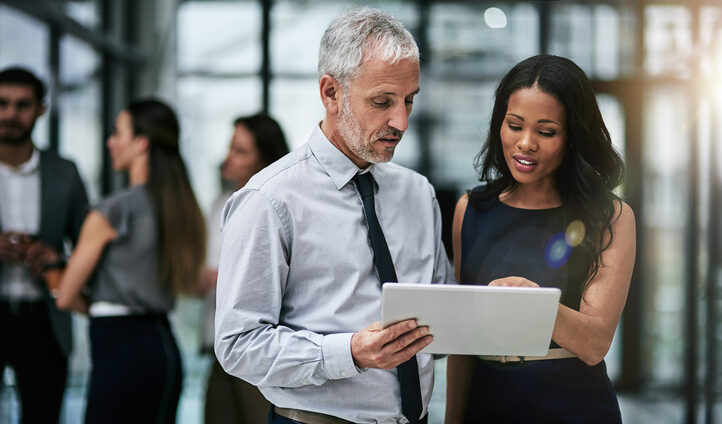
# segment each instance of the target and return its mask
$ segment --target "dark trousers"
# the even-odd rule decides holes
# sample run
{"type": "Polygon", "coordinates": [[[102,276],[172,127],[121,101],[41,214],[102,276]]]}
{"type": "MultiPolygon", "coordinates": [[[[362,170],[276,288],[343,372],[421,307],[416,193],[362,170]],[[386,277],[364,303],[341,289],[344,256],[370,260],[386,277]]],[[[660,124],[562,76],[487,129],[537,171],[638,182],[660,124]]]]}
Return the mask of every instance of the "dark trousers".
{"type": "Polygon", "coordinates": [[[58,423],[67,376],[68,364],[67,357],[61,352],[52,329],[46,305],[43,301],[33,302],[14,302],[0,301],[0,333],[3,339],[0,349],[0,376],[7,364],[14,369],[21,406],[21,422],[25,424],[36,423],[58,423]]]}
{"type": "Polygon", "coordinates": [[[270,404],[255,386],[243,380],[226,373],[216,359],[215,359],[208,380],[204,412],[206,424],[254,424],[263,423],[267,416],[270,404]]]}
{"type": "Polygon", "coordinates": [[[272,406],[268,413],[267,424],[304,424],[297,421],[293,420],[279,415],[274,412],[272,406]]]}
{"type": "Polygon", "coordinates": [[[86,413],[86,424],[137,423],[174,424],[182,386],[182,368],[180,355],[166,316],[148,316],[100,317],[90,319],[90,332],[92,367],[86,413]]]}

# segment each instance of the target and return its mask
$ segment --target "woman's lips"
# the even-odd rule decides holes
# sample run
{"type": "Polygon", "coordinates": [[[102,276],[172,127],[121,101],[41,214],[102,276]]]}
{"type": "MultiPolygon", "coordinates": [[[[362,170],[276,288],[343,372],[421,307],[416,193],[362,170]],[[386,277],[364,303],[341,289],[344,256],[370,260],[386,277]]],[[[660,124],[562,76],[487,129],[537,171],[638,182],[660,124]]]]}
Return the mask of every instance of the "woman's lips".
{"type": "Polygon", "coordinates": [[[533,157],[522,155],[515,155],[513,156],[515,168],[520,172],[528,173],[533,172],[536,167],[538,163],[533,157]]]}

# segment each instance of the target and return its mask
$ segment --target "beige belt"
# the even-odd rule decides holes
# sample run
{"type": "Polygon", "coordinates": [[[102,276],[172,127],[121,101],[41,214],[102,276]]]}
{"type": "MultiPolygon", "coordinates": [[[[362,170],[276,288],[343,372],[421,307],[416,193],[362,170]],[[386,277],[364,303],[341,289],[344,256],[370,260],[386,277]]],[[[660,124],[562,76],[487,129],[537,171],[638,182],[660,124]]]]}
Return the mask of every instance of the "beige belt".
{"type": "Polygon", "coordinates": [[[320,413],[288,408],[282,408],[277,406],[273,406],[274,412],[279,415],[306,424],[352,424],[351,422],[340,418],[320,413]]]}
{"type": "Polygon", "coordinates": [[[555,359],[562,359],[576,357],[576,355],[566,349],[560,348],[552,348],[554,349],[549,349],[548,354],[544,356],[513,356],[491,355],[479,355],[478,357],[483,360],[494,361],[503,363],[512,362],[518,362],[522,363],[528,361],[546,360],[555,359]]]}

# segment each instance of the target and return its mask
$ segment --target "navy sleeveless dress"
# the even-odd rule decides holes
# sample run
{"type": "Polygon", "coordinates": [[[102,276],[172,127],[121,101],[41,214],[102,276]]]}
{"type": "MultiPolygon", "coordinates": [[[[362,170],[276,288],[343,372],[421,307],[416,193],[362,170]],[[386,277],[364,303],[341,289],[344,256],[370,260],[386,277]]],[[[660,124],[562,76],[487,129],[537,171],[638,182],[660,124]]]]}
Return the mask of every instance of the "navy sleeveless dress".
{"type": "MultiPolygon", "coordinates": [[[[578,311],[587,265],[578,248],[574,248],[564,241],[564,233],[571,221],[566,215],[564,207],[539,210],[517,209],[504,204],[495,197],[479,202],[469,201],[464,217],[461,238],[462,244],[460,278],[461,284],[487,284],[494,279],[511,276],[524,277],[544,287],[558,287],[562,292],[561,303],[578,311]]],[[[466,423],[621,423],[621,417],[615,391],[607,375],[604,361],[591,367],[576,358],[509,363],[505,364],[477,359],[467,405],[466,423]]],[[[559,347],[553,341],[550,347],[559,347]]]]}

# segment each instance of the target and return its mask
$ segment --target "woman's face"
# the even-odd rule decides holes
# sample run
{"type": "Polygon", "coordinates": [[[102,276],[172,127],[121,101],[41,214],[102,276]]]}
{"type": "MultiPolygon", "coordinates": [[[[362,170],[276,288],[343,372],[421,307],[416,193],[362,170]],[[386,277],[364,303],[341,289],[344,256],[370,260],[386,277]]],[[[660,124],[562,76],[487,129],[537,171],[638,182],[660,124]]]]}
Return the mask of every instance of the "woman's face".
{"type": "Polygon", "coordinates": [[[116,120],[114,132],[110,136],[107,141],[107,145],[112,161],[113,170],[119,171],[128,170],[133,162],[146,148],[140,138],[133,135],[132,120],[131,115],[126,111],[121,111],[116,120]]]}
{"type": "Polygon", "coordinates": [[[514,179],[520,184],[533,184],[542,187],[554,187],[554,173],[563,160],[566,137],[566,113],[561,103],[554,96],[542,91],[535,83],[534,87],[518,89],[509,98],[506,114],[500,131],[501,141],[505,159],[514,179]]]}
{"type": "Polygon", "coordinates": [[[237,124],[235,129],[227,156],[222,165],[222,174],[223,178],[233,183],[237,189],[245,185],[250,178],[264,167],[254,137],[244,124],[237,124]]]}

